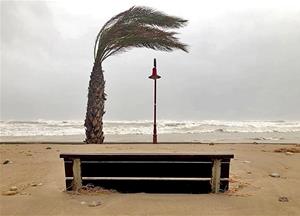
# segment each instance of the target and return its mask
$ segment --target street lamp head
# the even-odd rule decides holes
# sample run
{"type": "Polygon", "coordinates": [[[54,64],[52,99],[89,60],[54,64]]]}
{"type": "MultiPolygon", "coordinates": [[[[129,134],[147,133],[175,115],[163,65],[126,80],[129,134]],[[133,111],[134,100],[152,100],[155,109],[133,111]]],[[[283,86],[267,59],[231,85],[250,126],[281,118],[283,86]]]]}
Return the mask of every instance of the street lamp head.
{"type": "Polygon", "coordinates": [[[157,72],[156,68],[154,67],[152,70],[152,75],[148,77],[151,79],[155,79],[154,80],[161,78],[162,77],[158,75],[157,72]]]}
{"type": "Polygon", "coordinates": [[[162,77],[157,74],[156,64],[156,60],[154,57],[154,66],[152,70],[152,75],[148,77],[151,79],[155,79],[154,80],[161,78],[162,77]]]}

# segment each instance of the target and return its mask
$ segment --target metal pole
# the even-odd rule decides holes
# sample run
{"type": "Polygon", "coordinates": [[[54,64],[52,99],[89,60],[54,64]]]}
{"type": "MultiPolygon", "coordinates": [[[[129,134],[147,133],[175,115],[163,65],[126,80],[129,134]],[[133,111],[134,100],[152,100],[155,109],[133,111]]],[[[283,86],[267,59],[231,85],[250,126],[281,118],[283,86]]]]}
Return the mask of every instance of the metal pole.
{"type": "Polygon", "coordinates": [[[156,78],[154,81],[154,121],[153,136],[153,144],[157,144],[157,136],[156,121],[156,78]]]}
{"type": "MultiPolygon", "coordinates": [[[[156,85],[157,87],[156,83],[156,79],[154,79],[154,121],[153,136],[153,144],[157,144],[157,135],[156,120],[156,85]]],[[[154,66],[156,69],[156,59],[154,59],[154,66]]]]}

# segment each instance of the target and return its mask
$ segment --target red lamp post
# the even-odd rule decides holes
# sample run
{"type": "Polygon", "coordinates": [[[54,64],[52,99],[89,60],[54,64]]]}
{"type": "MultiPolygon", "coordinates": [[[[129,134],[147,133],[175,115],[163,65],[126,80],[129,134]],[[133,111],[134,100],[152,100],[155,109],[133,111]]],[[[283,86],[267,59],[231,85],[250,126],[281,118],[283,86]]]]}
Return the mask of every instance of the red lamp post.
{"type": "Polygon", "coordinates": [[[156,120],[156,85],[157,87],[156,82],[156,80],[162,77],[157,74],[156,64],[156,60],[154,57],[154,66],[152,70],[152,75],[148,77],[154,80],[154,116],[153,133],[153,144],[157,144],[157,137],[156,120]]]}

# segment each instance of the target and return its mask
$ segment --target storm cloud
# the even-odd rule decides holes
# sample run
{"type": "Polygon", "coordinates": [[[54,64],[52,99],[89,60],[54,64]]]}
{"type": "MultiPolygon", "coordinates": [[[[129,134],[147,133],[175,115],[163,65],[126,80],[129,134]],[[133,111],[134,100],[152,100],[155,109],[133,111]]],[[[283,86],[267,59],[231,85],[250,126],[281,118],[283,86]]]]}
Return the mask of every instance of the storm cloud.
{"type": "MultiPolygon", "coordinates": [[[[158,118],[163,119],[191,120],[212,119],[245,120],[277,120],[281,119],[300,120],[300,92],[300,7],[285,5],[278,7],[254,5],[244,8],[215,8],[210,5],[191,3],[185,6],[176,1],[173,7],[161,4],[156,7],[155,2],[149,5],[170,14],[179,16],[189,20],[188,26],[179,30],[181,40],[189,45],[189,53],[177,51],[172,53],[159,52],[146,49],[134,49],[106,60],[103,66],[105,71],[107,99],[105,119],[120,120],[152,119],[152,81],[147,78],[151,72],[153,58],[157,58],[158,72],[162,77],[158,82],[158,118]],[[206,5],[210,10],[206,10],[206,5]]],[[[115,14],[132,6],[135,2],[125,1],[117,7],[112,2],[99,7],[99,13],[88,14],[65,10],[61,7],[59,2],[50,3],[39,1],[25,2],[1,1],[1,119],[31,120],[40,118],[47,119],[84,119],[89,77],[93,63],[93,48],[95,36],[105,21],[115,14]]]]}

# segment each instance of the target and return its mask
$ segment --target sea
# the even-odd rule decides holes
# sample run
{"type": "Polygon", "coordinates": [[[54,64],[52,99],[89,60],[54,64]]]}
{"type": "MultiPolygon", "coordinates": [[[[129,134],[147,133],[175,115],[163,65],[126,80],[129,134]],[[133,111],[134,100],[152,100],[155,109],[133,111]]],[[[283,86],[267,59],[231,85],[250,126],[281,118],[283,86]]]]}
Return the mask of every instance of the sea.
{"type": "MultiPolygon", "coordinates": [[[[215,136],[220,140],[229,136],[231,141],[243,137],[251,141],[260,140],[279,141],[283,142],[287,141],[300,142],[300,121],[234,121],[212,120],[190,121],[159,120],[157,123],[158,134],[167,137],[172,137],[171,134],[176,134],[178,137],[186,137],[187,141],[201,141],[201,137],[205,137],[206,141],[215,140],[215,136]]],[[[46,137],[72,136],[76,135],[83,137],[85,132],[83,120],[50,120],[38,119],[40,120],[28,121],[17,121],[13,120],[9,121],[0,121],[0,138],[5,138],[10,137],[10,139],[20,137],[46,137]]],[[[139,120],[137,121],[104,121],[104,134],[113,137],[119,136],[120,137],[140,135],[151,135],[153,131],[153,122],[150,120],[139,120]]],[[[184,141],[184,138],[183,138],[179,141],[184,141]]]]}

